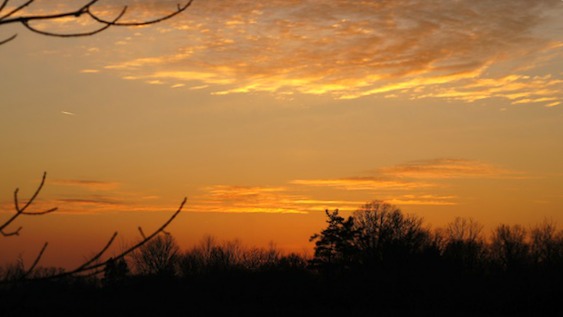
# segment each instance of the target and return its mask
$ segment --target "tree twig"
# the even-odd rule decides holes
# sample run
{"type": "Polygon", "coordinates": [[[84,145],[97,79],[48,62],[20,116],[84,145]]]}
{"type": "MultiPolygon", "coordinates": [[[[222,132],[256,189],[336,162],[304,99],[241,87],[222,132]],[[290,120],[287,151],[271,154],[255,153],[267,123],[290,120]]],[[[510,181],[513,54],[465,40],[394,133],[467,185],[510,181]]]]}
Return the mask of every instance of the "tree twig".
{"type": "Polygon", "coordinates": [[[100,23],[105,24],[110,24],[116,26],[140,26],[153,24],[158,23],[171,18],[179,14],[187,9],[191,5],[194,0],[189,0],[186,4],[182,6],[179,4],[177,4],[177,9],[176,11],[162,17],[156,19],[139,22],[115,22],[107,21],[98,17],[89,10],[87,11],[91,18],[100,23]]]}
{"type": "MultiPolygon", "coordinates": [[[[14,9],[5,15],[1,17],[0,18],[0,22],[5,19],[20,11],[35,1],[36,0],[28,0],[28,1],[24,3],[18,7],[14,9]]],[[[7,4],[8,0],[3,3],[3,7],[7,4]]]]}
{"type": "Polygon", "coordinates": [[[37,278],[28,279],[29,281],[40,280],[57,279],[65,277],[78,275],[83,276],[92,276],[103,272],[105,267],[109,261],[114,261],[123,258],[145,244],[164,230],[181,212],[188,198],[184,198],[179,207],[173,215],[157,229],[151,234],[145,237],[139,242],[119,254],[99,263],[93,264],[96,261],[108,250],[114,241],[117,235],[117,232],[113,235],[105,246],[93,257],[91,259],[72,270],[50,276],[37,278]]]}
{"type": "Polygon", "coordinates": [[[126,5],[117,17],[113,20],[107,23],[99,29],[92,31],[80,33],[72,33],[64,34],[45,31],[39,30],[35,28],[30,25],[28,20],[22,20],[21,23],[29,30],[36,33],[47,36],[60,37],[81,37],[94,35],[103,31],[107,29],[116,23],[119,19],[123,17],[127,9],[126,5]]]}
{"type": "Polygon", "coordinates": [[[17,37],[17,34],[15,34],[10,37],[6,39],[0,41],[0,45],[2,45],[13,40],[17,37]]]}
{"type": "MultiPolygon", "coordinates": [[[[78,37],[91,36],[101,32],[113,26],[122,26],[127,27],[148,25],[158,23],[169,19],[181,13],[191,6],[194,0],[189,0],[183,5],[177,4],[177,9],[173,12],[158,18],[150,20],[129,22],[119,22],[126,12],[128,7],[124,6],[117,17],[112,20],[107,20],[100,17],[92,11],[93,6],[100,0],[92,0],[76,10],[60,13],[40,15],[22,15],[13,17],[13,15],[32,4],[35,0],[29,0],[6,14],[0,17],[0,25],[15,23],[19,23],[32,32],[47,36],[60,37],[66,38],[69,37],[78,37]],[[71,17],[78,18],[85,14],[102,26],[92,31],[85,32],[61,33],[40,30],[30,24],[30,22],[38,20],[54,20],[67,17],[71,17]]],[[[4,40],[0,41],[0,45],[4,44],[16,38],[17,34],[4,40]]],[[[7,5],[9,0],[4,0],[0,6],[0,13],[7,5]]]]}
{"type": "Polygon", "coordinates": [[[23,207],[20,208],[18,196],[19,188],[14,191],[14,205],[16,213],[7,220],[2,224],[0,224],[0,233],[5,237],[13,236],[18,235],[22,228],[20,226],[17,230],[10,232],[6,232],[5,229],[21,215],[32,216],[44,215],[53,212],[57,210],[57,207],[38,212],[26,212],[26,210],[35,200],[39,194],[44,185],[47,173],[44,171],[41,182],[32,196],[23,207]]]}
{"type": "Polygon", "coordinates": [[[48,245],[47,241],[43,246],[33,263],[23,276],[22,278],[27,278],[33,271],[38,264],[44,253],[48,245]]]}

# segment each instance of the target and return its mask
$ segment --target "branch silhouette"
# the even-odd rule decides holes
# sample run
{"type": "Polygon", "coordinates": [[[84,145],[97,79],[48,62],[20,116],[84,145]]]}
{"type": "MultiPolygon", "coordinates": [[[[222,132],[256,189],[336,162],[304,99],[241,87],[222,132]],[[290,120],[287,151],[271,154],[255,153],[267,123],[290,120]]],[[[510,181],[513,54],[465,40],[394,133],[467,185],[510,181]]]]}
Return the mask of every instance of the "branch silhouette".
{"type": "MultiPolygon", "coordinates": [[[[80,37],[91,36],[101,32],[113,26],[131,27],[132,26],[143,26],[158,23],[169,19],[183,12],[192,4],[194,0],[189,0],[183,5],[177,4],[176,10],[164,16],[150,20],[127,22],[120,21],[127,12],[128,6],[124,6],[114,19],[109,20],[99,17],[92,9],[100,0],[92,0],[87,3],[78,9],[66,12],[40,15],[24,15],[14,16],[35,2],[35,0],[30,0],[14,8],[2,16],[2,12],[7,6],[11,0],[4,0],[0,5],[0,26],[11,24],[20,24],[30,31],[41,35],[66,38],[69,37],[80,37]],[[53,20],[70,17],[76,19],[86,15],[101,26],[91,31],[85,32],[57,33],[38,29],[30,24],[30,22],[42,20],[53,20]]],[[[0,46],[17,38],[17,33],[5,39],[0,40],[0,46]]]]}
{"type": "Polygon", "coordinates": [[[25,210],[35,201],[41,190],[44,185],[46,177],[46,172],[44,172],[42,179],[38,187],[32,196],[23,207],[20,208],[18,196],[19,188],[14,191],[14,205],[16,213],[2,224],[0,224],[0,232],[4,237],[15,236],[19,235],[22,228],[22,226],[13,231],[6,231],[7,227],[11,224],[18,218],[23,215],[29,216],[33,216],[44,215],[53,212],[57,210],[57,208],[50,208],[50,209],[38,212],[29,212],[25,210]]]}
{"type": "Polygon", "coordinates": [[[104,248],[88,261],[73,270],[56,275],[45,277],[49,279],[56,278],[84,273],[89,273],[93,275],[100,273],[110,261],[120,260],[132,252],[144,245],[156,236],[164,231],[164,230],[180,213],[187,201],[187,197],[185,197],[176,211],[172,216],[150,235],[144,236],[142,240],[119,254],[104,261],[99,263],[96,263],[110,247],[119,233],[115,232],[104,248]]]}
{"type": "MultiPolygon", "coordinates": [[[[52,275],[36,278],[29,278],[32,274],[39,263],[48,246],[47,241],[43,246],[30,267],[16,280],[8,280],[0,281],[1,284],[20,282],[26,280],[38,280],[53,279],[82,274],[95,275],[101,272],[109,262],[121,259],[144,245],[160,233],[164,233],[166,228],[181,212],[188,199],[185,197],[178,208],[167,221],[162,224],[159,228],[149,235],[145,235],[140,226],[139,228],[142,238],[140,241],[117,255],[100,262],[100,260],[113,244],[118,235],[118,231],[113,234],[103,248],[102,248],[91,258],[72,270],[52,275]]],[[[44,215],[56,211],[57,207],[37,212],[32,212],[26,211],[35,201],[42,189],[45,183],[47,173],[44,172],[41,182],[29,200],[21,208],[18,196],[19,188],[14,191],[14,205],[16,213],[4,222],[0,224],[0,233],[5,237],[19,236],[22,227],[12,231],[6,231],[6,228],[22,215],[29,216],[35,216],[44,215]]]]}

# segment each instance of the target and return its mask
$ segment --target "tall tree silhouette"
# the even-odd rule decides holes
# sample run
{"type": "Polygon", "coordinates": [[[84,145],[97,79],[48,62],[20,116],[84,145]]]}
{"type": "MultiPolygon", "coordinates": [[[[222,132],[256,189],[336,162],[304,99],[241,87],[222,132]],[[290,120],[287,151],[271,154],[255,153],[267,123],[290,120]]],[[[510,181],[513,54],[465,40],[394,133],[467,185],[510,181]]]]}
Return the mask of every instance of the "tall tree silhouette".
{"type": "Polygon", "coordinates": [[[509,271],[518,271],[528,266],[530,247],[527,240],[528,234],[527,230],[522,225],[515,225],[511,226],[503,224],[497,227],[494,231],[491,246],[491,251],[494,258],[502,269],[509,271]]]}
{"type": "Polygon", "coordinates": [[[483,226],[472,218],[465,218],[457,217],[447,227],[445,231],[445,244],[443,247],[443,256],[449,263],[452,269],[459,270],[465,272],[478,270],[485,260],[487,251],[484,239],[481,235],[483,226]]]}
{"type": "Polygon", "coordinates": [[[530,234],[530,251],[531,255],[535,261],[535,264],[543,270],[557,270],[563,266],[563,231],[557,231],[557,228],[554,222],[545,220],[543,223],[531,229],[530,234]]]}
{"type": "Polygon", "coordinates": [[[325,212],[328,218],[327,222],[328,224],[327,228],[323,230],[319,234],[315,234],[310,237],[310,241],[315,241],[315,249],[314,258],[312,261],[313,265],[324,270],[332,270],[335,268],[347,269],[354,260],[357,253],[357,244],[358,232],[354,227],[354,220],[351,216],[346,219],[339,215],[338,209],[332,212],[326,210],[325,212]]]}
{"type": "Polygon", "coordinates": [[[180,250],[173,236],[169,234],[165,233],[159,235],[144,245],[134,251],[131,255],[135,269],[141,274],[146,275],[173,276],[175,273],[175,268],[179,255],[180,250]]]}
{"type": "Polygon", "coordinates": [[[406,215],[396,206],[375,199],[374,201],[367,203],[353,213],[354,223],[354,229],[359,233],[358,247],[362,254],[362,261],[368,265],[380,265],[386,263],[400,263],[408,259],[409,256],[420,253],[427,244],[429,240],[429,232],[422,227],[422,219],[412,215],[406,215]]]}

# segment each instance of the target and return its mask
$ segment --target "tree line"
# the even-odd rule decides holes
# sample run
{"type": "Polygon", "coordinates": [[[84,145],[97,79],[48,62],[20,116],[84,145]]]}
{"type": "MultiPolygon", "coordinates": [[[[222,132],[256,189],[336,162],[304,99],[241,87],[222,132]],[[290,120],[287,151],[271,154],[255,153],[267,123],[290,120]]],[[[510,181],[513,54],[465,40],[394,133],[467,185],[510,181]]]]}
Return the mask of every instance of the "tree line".
{"type": "MultiPolygon", "coordinates": [[[[93,294],[107,303],[115,303],[116,297],[107,298],[108,294],[119,294],[118,303],[138,303],[139,297],[153,295],[143,303],[153,309],[175,309],[173,304],[164,304],[155,298],[164,294],[172,301],[190,296],[194,315],[207,315],[211,312],[224,313],[233,309],[259,315],[274,306],[281,315],[294,312],[361,313],[377,311],[394,315],[425,312],[432,316],[435,312],[504,315],[554,314],[561,311],[558,304],[563,291],[563,231],[550,221],[529,228],[519,225],[499,225],[486,237],[482,225],[470,218],[456,218],[444,228],[431,230],[419,216],[404,213],[399,208],[381,201],[371,201],[346,218],[337,211],[326,210],[326,228],[311,236],[310,241],[314,243],[314,255],[281,252],[273,243],[267,248],[244,247],[239,241],[220,241],[209,236],[190,249],[181,250],[173,236],[163,231],[126,256],[105,261],[103,270],[91,275],[75,275],[52,279],[48,276],[61,276],[62,269],[38,267],[28,276],[22,262],[17,262],[0,269],[1,280],[5,283],[0,289],[0,300],[20,301],[23,295],[52,288],[73,297],[77,294],[93,294]]],[[[27,308],[47,301],[50,306],[59,300],[43,294],[41,299],[27,303],[27,308]]],[[[83,299],[76,299],[75,303],[85,304],[83,299]]]]}

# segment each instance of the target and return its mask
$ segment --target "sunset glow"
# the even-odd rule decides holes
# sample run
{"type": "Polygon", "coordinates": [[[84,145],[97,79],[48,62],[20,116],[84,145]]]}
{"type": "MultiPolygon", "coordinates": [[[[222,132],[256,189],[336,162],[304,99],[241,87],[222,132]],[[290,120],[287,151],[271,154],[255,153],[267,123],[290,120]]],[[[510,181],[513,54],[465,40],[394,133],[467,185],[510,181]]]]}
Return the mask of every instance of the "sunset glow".
{"type": "MultiPolygon", "coordinates": [[[[17,39],[0,46],[0,223],[13,213],[13,189],[20,187],[20,197],[30,197],[46,170],[49,176],[35,208],[59,207],[57,213],[21,220],[21,237],[0,238],[0,251],[10,261],[21,255],[27,262],[47,240],[50,244],[45,263],[64,266],[78,261],[101,245],[117,230],[125,243],[138,238],[137,226],[151,229],[164,221],[187,195],[187,206],[169,229],[183,247],[194,245],[206,234],[222,239],[239,239],[247,245],[265,246],[272,240],[285,251],[311,252],[310,236],[325,225],[324,210],[340,209],[347,214],[370,200],[384,200],[421,217],[432,227],[443,226],[457,217],[473,217],[489,229],[500,223],[533,225],[550,218],[563,226],[563,2],[558,0],[467,1],[463,0],[332,1],[310,0],[237,1],[196,0],[188,10],[170,20],[150,26],[109,29],[91,37],[64,39],[36,35],[15,24],[0,27],[0,41],[16,33],[17,39]]],[[[130,4],[126,19],[151,18],[176,9],[176,1],[119,1],[106,1],[96,7],[101,16],[114,17],[122,4],[130,4]]],[[[54,22],[38,22],[35,27],[47,30],[89,30],[92,21],[61,19],[54,22]]],[[[27,12],[51,12],[69,7],[66,1],[39,1],[27,12]]]]}

